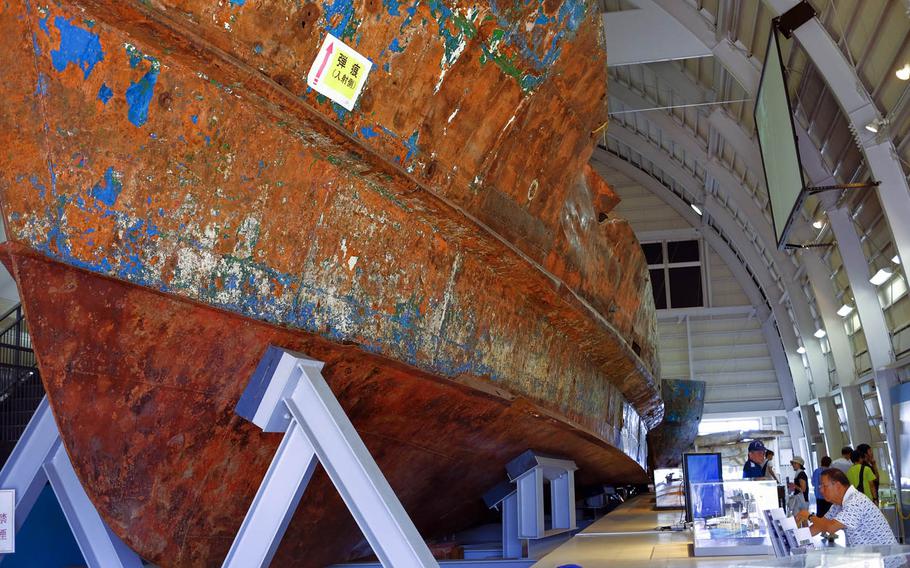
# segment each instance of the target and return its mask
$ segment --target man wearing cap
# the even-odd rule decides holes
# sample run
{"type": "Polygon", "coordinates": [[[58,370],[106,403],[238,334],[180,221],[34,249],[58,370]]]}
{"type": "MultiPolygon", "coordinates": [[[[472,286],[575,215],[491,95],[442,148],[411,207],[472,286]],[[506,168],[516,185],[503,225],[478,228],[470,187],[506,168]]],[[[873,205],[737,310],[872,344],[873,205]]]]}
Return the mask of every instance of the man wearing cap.
{"type": "Polygon", "coordinates": [[[748,456],[743,468],[743,479],[759,479],[767,477],[765,455],[766,449],[761,440],[754,440],[749,444],[748,451],[748,456]]]}

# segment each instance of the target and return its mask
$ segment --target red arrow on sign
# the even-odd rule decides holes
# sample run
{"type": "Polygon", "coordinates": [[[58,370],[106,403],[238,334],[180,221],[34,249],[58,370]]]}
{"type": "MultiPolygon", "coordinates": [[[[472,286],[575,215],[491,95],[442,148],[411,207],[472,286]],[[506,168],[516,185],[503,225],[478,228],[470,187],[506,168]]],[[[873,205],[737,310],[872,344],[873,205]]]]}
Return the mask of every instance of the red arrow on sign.
{"type": "Polygon", "coordinates": [[[317,84],[320,77],[325,68],[332,53],[333,49],[333,43],[330,43],[328,47],[323,61],[314,79],[314,85],[317,84]]]}

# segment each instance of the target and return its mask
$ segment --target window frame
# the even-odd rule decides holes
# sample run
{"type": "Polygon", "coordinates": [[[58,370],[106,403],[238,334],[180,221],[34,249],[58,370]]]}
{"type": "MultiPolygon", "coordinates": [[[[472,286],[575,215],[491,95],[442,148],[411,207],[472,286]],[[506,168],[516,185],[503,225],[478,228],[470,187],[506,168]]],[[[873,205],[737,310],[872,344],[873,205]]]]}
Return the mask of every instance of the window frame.
{"type": "Polygon", "coordinates": [[[703,238],[693,236],[685,238],[655,239],[640,243],[640,246],[661,244],[661,263],[657,264],[648,263],[649,279],[651,270],[662,270],[663,276],[664,293],[667,304],[665,308],[657,308],[655,301],[655,308],[659,310],[684,309],[691,309],[711,307],[707,297],[708,293],[706,267],[707,263],[705,261],[706,249],[703,238]],[[701,292],[701,305],[682,308],[674,307],[671,291],[670,278],[670,269],[677,268],[691,268],[694,267],[699,268],[699,272],[701,292]],[[696,261],[674,262],[669,262],[669,252],[668,245],[674,243],[695,241],[700,259],[696,261]]]}

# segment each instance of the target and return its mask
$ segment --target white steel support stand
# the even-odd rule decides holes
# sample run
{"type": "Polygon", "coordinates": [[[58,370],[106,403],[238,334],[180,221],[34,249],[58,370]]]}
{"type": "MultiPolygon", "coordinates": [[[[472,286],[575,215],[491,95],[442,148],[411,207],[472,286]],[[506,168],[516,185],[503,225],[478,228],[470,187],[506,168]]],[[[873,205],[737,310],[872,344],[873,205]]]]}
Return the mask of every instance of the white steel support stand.
{"type": "Polygon", "coordinates": [[[519,517],[518,512],[518,501],[517,492],[511,492],[502,502],[502,538],[503,558],[508,559],[515,559],[522,558],[523,554],[522,544],[519,535],[518,521],[519,517]]]}
{"type": "Polygon", "coordinates": [[[40,404],[6,464],[0,472],[0,488],[16,490],[16,531],[21,528],[46,484],[50,483],[82,554],[88,566],[103,568],[112,567],[141,568],[142,563],[138,555],[127,547],[106,525],[91,502],[76,474],[63,445],[55,422],[45,397],[40,404]]]}
{"type": "Polygon", "coordinates": [[[285,436],[222,566],[232,568],[268,566],[311,477],[317,461],[321,463],[383,566],[399,568],[439,566],[321,374],[323,363],[286,350],[270,346],[238,403],[237,413],[267,432],[285,432],[285,436]]]}

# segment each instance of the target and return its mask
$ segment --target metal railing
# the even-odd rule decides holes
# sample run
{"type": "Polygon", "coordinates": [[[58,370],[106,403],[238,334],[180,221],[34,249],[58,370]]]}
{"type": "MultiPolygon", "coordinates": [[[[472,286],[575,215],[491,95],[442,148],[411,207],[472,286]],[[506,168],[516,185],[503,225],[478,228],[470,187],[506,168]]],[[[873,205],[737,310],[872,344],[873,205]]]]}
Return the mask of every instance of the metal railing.
{"type": "Polygon", "coordinates": [[[30,333],[20,304],[0,315],[0,464],[4,463],[20,437],[44,395],[44,389],[41,381],[30,333]]]}

